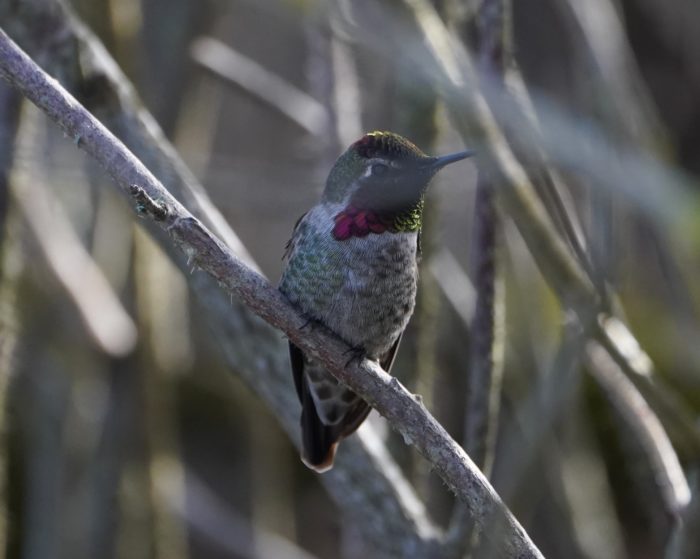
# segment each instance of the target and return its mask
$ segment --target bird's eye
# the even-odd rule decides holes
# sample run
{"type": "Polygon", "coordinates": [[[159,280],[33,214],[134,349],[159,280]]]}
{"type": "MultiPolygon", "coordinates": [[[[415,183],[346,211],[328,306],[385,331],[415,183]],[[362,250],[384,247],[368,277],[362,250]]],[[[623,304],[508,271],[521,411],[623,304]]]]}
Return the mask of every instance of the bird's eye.
{"type": "Polygon", "coordinates": [[[371,174],[374,176],[381,176],[385,175],[388,171],[389,169],[387,165],[382,163],[376,163],[371,166],[371,174]]]}

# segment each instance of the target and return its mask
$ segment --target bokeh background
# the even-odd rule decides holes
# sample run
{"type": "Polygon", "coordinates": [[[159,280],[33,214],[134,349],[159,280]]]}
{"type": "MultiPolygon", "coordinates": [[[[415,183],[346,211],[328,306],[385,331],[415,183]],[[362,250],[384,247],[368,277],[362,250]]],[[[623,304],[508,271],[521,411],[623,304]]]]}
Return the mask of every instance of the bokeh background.
{"type": "MultiPolygon", "coordinates": [[[[530,112],[534,127],[522,125],[492,74],[446,86],[425,46],[445,40],[462,73],[483,63],[481,1],[318,0],[2,0],[0,26],[129,146],[187,207],[200,207],[205,196],[230,225],[252,260],[273,283],[280,277],[282,251],[296,221],[318,198],[333,160],[366,130],[398,131],[432,154],[474,148],[481,156],[445,170],[428,193],[419,302],[392,373],[422,399],[457,441],[464,440],[474,348],[478,248],[473,242],[477,166],[494,148],[470,99],[482,94],[521,163],[542,179],[536,192],[563,245],[586,272],[601,301],[588,318],[616,316],[610,326],[630,366],[626,377],[605,352],[590,344],[591,328],[560,291],[543,247],[532,243],[507,203],[498,204],[496,231],[496,319],[493,442],[486,468],[495,487],[545,555],[554,558],[690,558],[699,556],[700,512],[687,505],[700,459],[700,329],[698,324],[700,244],[700,8],[695,0],[520,0],[506,3],[502,45],[507,87],[530,112]]],[[[0,247],[0,370],[3,417],[0,545],[6,557],[158,559],[427,557],[426,549],[381,545],[365,531],[385,509],[353,504],[352,486],[361,494],[373,478],[357,476],[335,491],[344,473],[321,480],[301,464],[293,440],[297,409],[282,336],[248,317],[238,304],[204,286],[207,280],[138,219],[98,167],[37,110],[0,83],[0,247]]],[[[366,429],[382,439],[437,532],[459,523],[452,497],[426,463],[374,412],[366,429]]],[[[500,172],[485,171],[498,201],[503,186],[500,172]]],[[[435,536],[434,557],[457,557],[435,536]]],[[[224,225],[214,230],[236,243],[224,225]]]]}

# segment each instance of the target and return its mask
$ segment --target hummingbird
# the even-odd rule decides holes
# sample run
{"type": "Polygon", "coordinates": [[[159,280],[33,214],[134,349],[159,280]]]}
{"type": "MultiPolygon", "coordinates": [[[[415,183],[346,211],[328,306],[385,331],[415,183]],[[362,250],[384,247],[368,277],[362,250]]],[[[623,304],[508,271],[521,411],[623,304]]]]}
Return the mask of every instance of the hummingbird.
{"type": "MultiPolygon", "coordinates": [[[[409,140],[393,132],[375,131],[365,135],[350,146],[337,160],[330,171],[320,201],[298,220],[285,252],[286,261],[278,288],[309,320],[321,323],[345,341],[357,355],[376,361],[389,373],[401,338],[415,306],[420,250],[420,235],[425,193],[432,178],[445,166],[473,155],[471,150],[438,157],[428,156],[409,140]]],[[[353,433],[366,418],[371,407],[290,341],[289,353],[296,392],[301,403],[302,461],[310,468],[320,473],[332,468],[339,441],[353,433]]]]}

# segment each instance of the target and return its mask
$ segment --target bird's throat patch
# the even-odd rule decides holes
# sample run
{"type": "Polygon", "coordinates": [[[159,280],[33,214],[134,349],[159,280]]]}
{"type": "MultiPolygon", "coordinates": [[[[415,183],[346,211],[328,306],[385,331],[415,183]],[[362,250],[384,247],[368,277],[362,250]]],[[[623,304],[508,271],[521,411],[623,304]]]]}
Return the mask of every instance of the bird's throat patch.
{"type": "Polygon", "coordinates": [[[378,234],[383,233],[390,229],[389,224],[376,213],[370,210],[360,210],[353,207],[348,207],[343,211],[336,215],[334,219],[335,223],[332,233],[334,238],[339,241],[343,241],[353,237],[365,237],[370,233],[374,233],[378,234]]]}

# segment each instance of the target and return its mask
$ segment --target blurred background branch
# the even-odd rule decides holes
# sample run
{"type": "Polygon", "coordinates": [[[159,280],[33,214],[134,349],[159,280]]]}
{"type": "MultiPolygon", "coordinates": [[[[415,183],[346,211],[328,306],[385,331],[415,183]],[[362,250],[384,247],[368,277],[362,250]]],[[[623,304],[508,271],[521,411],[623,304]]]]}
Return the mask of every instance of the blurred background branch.
{"type": "MultiPolygon", "coordinates": [[[[465,420],[464,448],[486,475],[490,477],[494,459],[500,407],[504,348],[504,291],[498,263],[499,226],[495,203],[495,185],[492,172],[487,166],[479,165],[479,175],[476,185],[471,251],[474,272],[476,296],[475,310],[470,329],[470,345],[465,420]]],[[[494,80],[502,81],[507,61],[510,56],[510,3],[505,0],[489,0],[481,4],[476,15],[476,41],[480,72],[494,80]]],[[[472,531],[473,527],[464,507],[458,503],[453,513],[448,540],[456,546],[458,556],[464,555],[470,546],[477,547],[479,534],[472,531]]]]}
{"type": "MultiPolygon", "coordinates": [[[[24,267],[24,260],[20,244],[19,231],[19,218],[14,211],[10,211],[9,202],[10,176],[15,153],[15,147],[21,100],[19,94],[4,83],[0,91],[0,161],[0,233],[2,240],[0,247],[0,402],[3,410],[0,415],[0,434],[3,450],[8,448],[9,435],[7,401],[11,375],[16,366],[15,362],[20,326],[17,300],[19,284],[24,267]]],[[[8,510],[10,488],[8,484],[9,459],[6,451],[0,454],[0,535],[0,549],[7,550],[9,525],[8,510]]]]}
{"type": "Polygon", "coordinates": [[[312,135],[319,136],[326,130],[327,113],[323,105],[304,92],[289,84],[219,41],[211,38],[204,37],[193,42],[191,53],[194,60],[203,67],[230,83],[239,86],[264,102],[312,135]]]}

